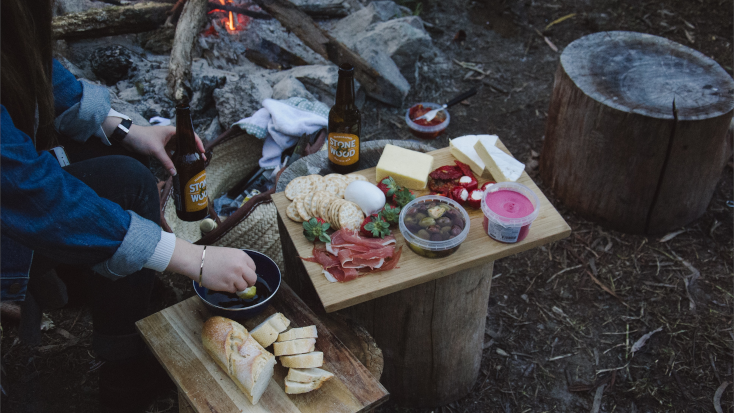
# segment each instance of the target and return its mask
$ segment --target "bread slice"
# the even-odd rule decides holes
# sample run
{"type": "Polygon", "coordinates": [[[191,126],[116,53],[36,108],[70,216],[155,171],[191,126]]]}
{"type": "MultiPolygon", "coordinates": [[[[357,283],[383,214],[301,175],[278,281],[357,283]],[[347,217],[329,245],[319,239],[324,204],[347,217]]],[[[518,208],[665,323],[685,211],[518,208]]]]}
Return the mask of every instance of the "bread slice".
{"type": "Polygon", "coordinates": [[[290,321],[281,313],[275,313],[269,317],[255,328],[251,330],[250,334],[264,347],[267,347],[277,340],[278,334],[286,330],[290,324],[290,321]]]}
{"type": "Polygon", "coordinates": [[[305,327],[297,328],[293,328],[289,330],[278,335],[277,341],[281,342],[294,340],[308,338],[318,338],[317,330],[315,325],[305,327]]]}
{"type": "Polygon", "coordinates": [[[304,369],[290,368],[288,373],[285,379],[294,382],[306,383],[315,382],[320,382],[327,381],[335,376],[331,373],[327,371],[318,368],[310,368],[304,369]]]}
{"type": "Polygon", "coordinates": [[[295,355],[285,356],[281,356],[280,359],[281,364],[285,367],[292,368],[306,368],[321,367],[323,364],[323,353],[319,351],[315,351],[308,353],[295,355]]]}
{"type": "Polygon", "coordinates": [[[286,394],[300,394],[309,392],[320,388],[326,380],[323,381],[304,383],[292,381],[285,379],[285,390],[286,394]]]}
{"type": "Polygon", "coordinates": [[[257,403],[267,388],[269,382],[272,377],[276,361],[274,356],[263,348],[242,325],[234,321],[221,317],[213,317],[205,322],[202,331],[202,343],[206,351],[234,382],[237,386],[248,398],[253,405],[257,403]]]}
{"type": "Polygon", "coordinates": [[[277,356],[283,356],[300,354],[313,352],[315,349],[315,344],[316,340],[313,338],[309,338],[305,339],[301,339],[283,342],[275,342],[273,345],[274,354],[277,356]]]}

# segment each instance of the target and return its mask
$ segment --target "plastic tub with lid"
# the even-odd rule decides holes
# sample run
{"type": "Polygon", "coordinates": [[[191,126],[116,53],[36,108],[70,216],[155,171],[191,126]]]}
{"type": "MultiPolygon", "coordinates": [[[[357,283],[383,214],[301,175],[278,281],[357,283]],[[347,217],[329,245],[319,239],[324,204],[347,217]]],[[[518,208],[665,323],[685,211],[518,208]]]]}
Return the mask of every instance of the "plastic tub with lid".
{"type": "Polygon", "coordinates": [[[469,216],[465,209],[455,201],[443,196],[433,195],[427,195],[415,199],[406,205],[401,211],[399,219],[399,228],[410,249],[422,256],[429,258],[438,258],[445,257],[454,253],[467,237],[470,226],[469,216]]]}

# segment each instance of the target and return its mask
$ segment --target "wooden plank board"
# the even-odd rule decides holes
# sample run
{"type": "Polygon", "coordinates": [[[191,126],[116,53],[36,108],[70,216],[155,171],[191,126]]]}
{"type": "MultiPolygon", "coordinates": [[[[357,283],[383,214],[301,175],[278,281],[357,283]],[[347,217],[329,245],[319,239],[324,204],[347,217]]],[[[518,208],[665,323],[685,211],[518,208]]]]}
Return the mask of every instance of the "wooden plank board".
{"type": "MultiPolygon", "coordinates": [[[[332,312],[364,302],[432,280],[483,264],[567,237],[572,230],[528,175],[524,171],[518,182],[533,190],[539,196],[541,208],[538,218],[533,223],[526,239],[514,244],[503,244],[489,238],[482,226],[484,216],[481,210],[467,208],[470,218],[470,230],[468,236],[456,253],[442,259],[432,259],[419,256],[409,249],[398,229],[392,230],[398,241],[398,246],[404,245],[403,252],[397,268],[389,271],[373,273],[345,283],[331,283],[324,277],[320,263],[302,262],[327,313],[332,312]]],[[[302,225],[287,218],[285,211],[291,201],[286,198],[282,191],[271,196],[290,236],[300,256],[305,257],[311,256],[313,245],[302,234],[302,225]]],[[[449,147],[428,153],[434,157],[434,168],[444,165],[454,165],[455,158],[450,154],[449,147]]],[[[356,172],[363,175],[371,182],[375,184],[375,167],[356,172]]],[[[496,145],[509,154],[509,152],[499,140],[496,145]]],[[[416,191],[419,196],[430,191],[416,191]]],[[[480,177],[480,185],[488,180],[480,177]]]]}
{"type": "Polygon", "coordinates": [[[273,313],[282,312],[291,322],[291,327],[316,325],[318,334],[315,350],[324,352],[324,369],[333,373],[335,377],[323,385],[321,389],[300,395],[287,395],[284,391],[284,378],[288,370],[278,363],[268,388],[257,405],[253,406],[224,371],[206,353],[201,343],[201,330],[204,322],[212,316],[200,298],[195,296],[137,322],[137,326],[143,338],[179,388],[180,394],[196,412],[301,412],[305,413],[334,412],[361,412],[370,410],[387,400],[389,394],[383,387],[342,343],[321,323],[313,312],[283,283],[272,303],[263,314],[241,323],[248,329],[253,328],[273,313]]]}

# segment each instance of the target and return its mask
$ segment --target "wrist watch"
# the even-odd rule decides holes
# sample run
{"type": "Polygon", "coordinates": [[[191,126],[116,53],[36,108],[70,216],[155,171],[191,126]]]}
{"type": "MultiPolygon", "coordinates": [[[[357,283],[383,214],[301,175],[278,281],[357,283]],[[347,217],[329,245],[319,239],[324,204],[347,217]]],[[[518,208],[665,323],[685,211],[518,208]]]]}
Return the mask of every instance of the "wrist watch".
{"type": "Polygon", "coordinates": [[[116,142],[121,143],[127,135],[132,124],[132,120],[128,118],[129,119],[123,119],[120,124],[117,125],[110,137],[110,138],[116,142]]]}

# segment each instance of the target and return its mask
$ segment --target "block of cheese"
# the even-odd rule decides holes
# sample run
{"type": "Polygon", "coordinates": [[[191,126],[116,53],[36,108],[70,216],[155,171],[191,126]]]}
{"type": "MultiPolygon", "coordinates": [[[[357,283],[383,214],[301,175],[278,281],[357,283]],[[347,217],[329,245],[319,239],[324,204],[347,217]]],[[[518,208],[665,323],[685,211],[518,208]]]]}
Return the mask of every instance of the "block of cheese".
{"type": "Polygon", "coordinates": [[[469,165],[474,173],[478,176],[487,176],[485,164],[479,156],[478,156],[474,147],[480,137],[485,139],[487,141],[493,141],[492,146],[498,138],[497,135],[466,135],[450,140],[450,153],[458,160],[469,165]]]}
{"type": "Polygon", "coordinates": [[[317,338],[318,336],[316,327],[317,326],[313,325],[299,328],[293,328],[289,330],[278,335],[277,341],[281,342],[299,339],[308,338],[317,338]]]}
{"type": "Polygon", "coordinates": [[[392,145],[387,144],[384,149],[376,168],[376,180],[378,183],[387,176],[392,176],[399,185],[412,189],[425,189],[427,184],[428,174],[433,170],[433,156],[392,145]]]}
{"type": "Polygon", "coordinates": [[[514,158],[495,146],[496,140],[493,142],[489,139],[482,139],[480,138],[475,145],[475,150],[485,164],[486,168],[496,182],[516,181],[521,175],[524,170],[524,164],[518,161],[514,158]]]}

